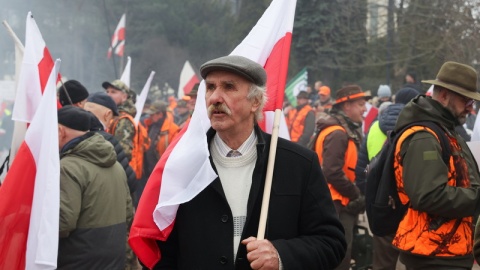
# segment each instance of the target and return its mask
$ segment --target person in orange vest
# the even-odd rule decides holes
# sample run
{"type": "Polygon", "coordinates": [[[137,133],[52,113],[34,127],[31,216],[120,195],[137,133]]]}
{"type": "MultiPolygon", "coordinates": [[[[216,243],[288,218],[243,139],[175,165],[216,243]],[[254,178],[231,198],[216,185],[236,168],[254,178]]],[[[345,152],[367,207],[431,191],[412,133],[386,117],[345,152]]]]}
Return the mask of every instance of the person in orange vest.
{"type": "Polygon", "coordinates": [[[144,152],[143,172],[143,176],[137,188],[137,197],[140,198],[146,183],[150,175],[161,156],[177,134],[180,128],[175,124],[167,108],[167,104],[164,102],[159,100],[152,103],[152,104],[147,111],[149,117],[143,120],[143,124],[147,129],[150,140],[150,147],[144,152]]]}
{"type": "MultiPolygon", "coordinates": [[[[447,62],[442,65],[435,79],[422,81],[433,85],[433,92],[431,97],[420,95],[407,104],[399,115],[394,131],[398,132],[411,123],[419,122],[418,126],[411,127],[401,134],[411,134],[396,146],[394,164],[397,188],[401,202],[409,206],[405,215],[399,225],[392,243],[400,252],[399,260],[410,269],[472,269],[475,260],[472,254],[474,233],[473,226],[479,212],[480,200],[480,175],[476,161],[466,142],[455,130],[455,126],[465,123],[466,116],[476,100],[480,100],[480,95],[477,91],[477,72],[473,67],[455,62],[447,62]],[[448,166],[441,156],[446,150],[441,148],[438,134],[422,126],[420,121],[437,123],[442,129],[449,142],[450,153],[448,166]],[[415,128],[420,131],[411,132],[415,128]]],[[[478,250],[478,244],[474,247],[478,250]]]]}
{"type": "Polygon", "coordinates": [[[289,127],[290,138],[292,142],[295,142],[303,146],[307,146],[315,130],[315,114],[312,107],[309,104],[309,99],[307,91],[300,91],[297,96],[297,105],[295,109],[289,110],[286,118],[288,129],[289,127]]]}
{"type": "Polygon", "coordinates": [[[323,114],[317,121],[318,136],[315,143],[315,150],[317,154],[331,193],[333,201],[341,222],[345,230],[345,236],[347,243],[347,252],[344,259],[336,269],[346,270],[350,269],[351,251],[353,236],[353,228],[357,220],[358,214],[364,210],[365,202],[360,190],[354,183],[355,177],[355,168],[357,161],[357,151],[362,140],[362,133],[361,128],[363,119],[363,115],[366,110],[366,102],[370,97],[357,85],[349,85],[337,91],[335,103],[332,108],[329,114],[323,114]]]}
{"type": "Polygon", "coordinates": [[[333,101],[331,97],[331,88],[325,85],[321,85],[318,89],[319,102],[317,108],[317,112],[323,112],[328,113],[331,109],[333,105],[333,101]]]}

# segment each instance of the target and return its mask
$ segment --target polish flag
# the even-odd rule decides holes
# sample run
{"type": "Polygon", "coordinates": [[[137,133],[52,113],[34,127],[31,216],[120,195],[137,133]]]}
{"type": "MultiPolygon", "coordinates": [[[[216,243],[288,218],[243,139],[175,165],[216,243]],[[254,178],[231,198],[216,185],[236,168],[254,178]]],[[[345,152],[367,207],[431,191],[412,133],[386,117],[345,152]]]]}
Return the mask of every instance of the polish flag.
{"type": "Polygon", "coordinates": [[[59,64],[58,59],[46,80],[44,96],[40,95],[40,100],[24,140],[19,149],[15,159],[0,189],[0,241],[0,269],[56,269],[59,235],[60,168],[59,163],[56,94],[56,81],[59,64]]]}
{"type": "Polygon", "coordinates": [[[118,24],[112,37],[112,39],[111,46],[109,47],[107,57],[110,58],[112,54],[112,50],[116,55],[120,56],[124,56],[125,37],[126,15],[124,12],[118,24]]]}
{"type": "MultiPolygon", "coordinates": [[[[129,242],[132,248],[144,265],[151,268],[160,260],[161,254],[155,240],[163,241],[167,239],[173,227],[177,210],[180,204],[189,201],[211,183],[217,176],[210,164],[206,133],[210,126],[205,103],[197,101],[192,119],[187,128],[183,128],[181,132],[171,144],[161,158],[149,179],[140,201],[130,233],[129,242]],[[189,169],[185,171],[185,164],[188,164],[189,169]]],[[[267,72],[267,88],[269,101],[265,109],[270,111],[282,108],[287,71],[296,1],[292,0],[273,0],[269,7],[248,35],[231,54],[246,57],[264,66],[267,72]]],[[[202,81],[199,88],[198,100],[205,100],[205,85],[202,81]]]]}
{"type": "MultiPolygon", "coordinates": [[[[27,127],[27,123],[30,123],[36,111],[45,88],[47,80],[53,69],[54,62],[40,32],[31,12],[28,12],[26,22],[26,32],[25,45],[21,56],[16,54],[17,60],[23,58],[19,72],[17,84],[15,103],[13,110],[12,118],[15,122],[10,153],[10,161],[12,162],[24,138],[27,127]]],[[[58,102],[56,107],[61,107],[58,102]]],[[[57,80],[61,77],[58,75],[57,80]]]]}
{"type": "Polygon", "coordinates": [[[187,60],[184,65],[180,74],[179,88],[177,94],[178,99],[181,99],[182,97],[190,92],[195,84],[200,82],[199,79],[196,74],[189,61],[187,60]]]}

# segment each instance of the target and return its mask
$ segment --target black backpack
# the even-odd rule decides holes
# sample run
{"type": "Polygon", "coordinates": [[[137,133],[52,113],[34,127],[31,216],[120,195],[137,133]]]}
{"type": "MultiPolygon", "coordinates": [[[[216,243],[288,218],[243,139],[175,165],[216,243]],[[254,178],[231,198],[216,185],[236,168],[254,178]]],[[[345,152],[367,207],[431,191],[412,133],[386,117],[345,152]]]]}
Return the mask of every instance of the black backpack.
{"type": "Polygon", "coordinates": [[[366,170],[366,192],[365,196],[366,206],[366,211],[370,229],[372,233],[378,236],[384,236],[396,233],[399,223],[403,218],[408,208],[409,204],[403,205],[398,194],[393,165],[394,161],[395,146],[401,134],[407,129],[413,126],[424,126],[434,131],[438,137],[442,150],[442,159],[448,167],[451,151],[449,140],[443,128],[433,122],[425,122],[414,122],[403,128],[400,132],[396,133],[392,131],[388,133],[387,139],[379,153],[372,159],[366,170]]]}

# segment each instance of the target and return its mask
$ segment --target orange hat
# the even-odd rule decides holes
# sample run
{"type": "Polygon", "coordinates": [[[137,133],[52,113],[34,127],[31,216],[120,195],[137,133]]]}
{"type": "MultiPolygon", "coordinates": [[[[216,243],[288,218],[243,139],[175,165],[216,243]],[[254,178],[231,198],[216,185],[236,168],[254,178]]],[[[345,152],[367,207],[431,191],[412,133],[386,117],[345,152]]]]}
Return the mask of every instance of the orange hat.
{"type": "Polygon", "coordinates": [[[322,95],[330,95],[331,91],[331,89],[327,86],[321,86],[319,89],[319,94],[322,95]]]}

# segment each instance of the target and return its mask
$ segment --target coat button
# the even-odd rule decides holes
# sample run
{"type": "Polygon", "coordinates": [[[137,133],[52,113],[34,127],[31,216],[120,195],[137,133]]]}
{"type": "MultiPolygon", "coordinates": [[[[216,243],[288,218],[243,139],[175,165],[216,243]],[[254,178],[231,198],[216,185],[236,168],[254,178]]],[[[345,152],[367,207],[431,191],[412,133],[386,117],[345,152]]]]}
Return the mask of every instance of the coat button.
{"type": "Polygon", "coordinates": [[[225,256],[221,256],[223,257],[220,257],[220,263],[222,264],[226,264],[227,262],[227,258],[225,256]]]}
{"type": "Polygon", "coordinates": [[[229,218],[228,219],[228,215],[222,215],[221,220],[224,224],[225,223],[227,222],[229,218]]]}

